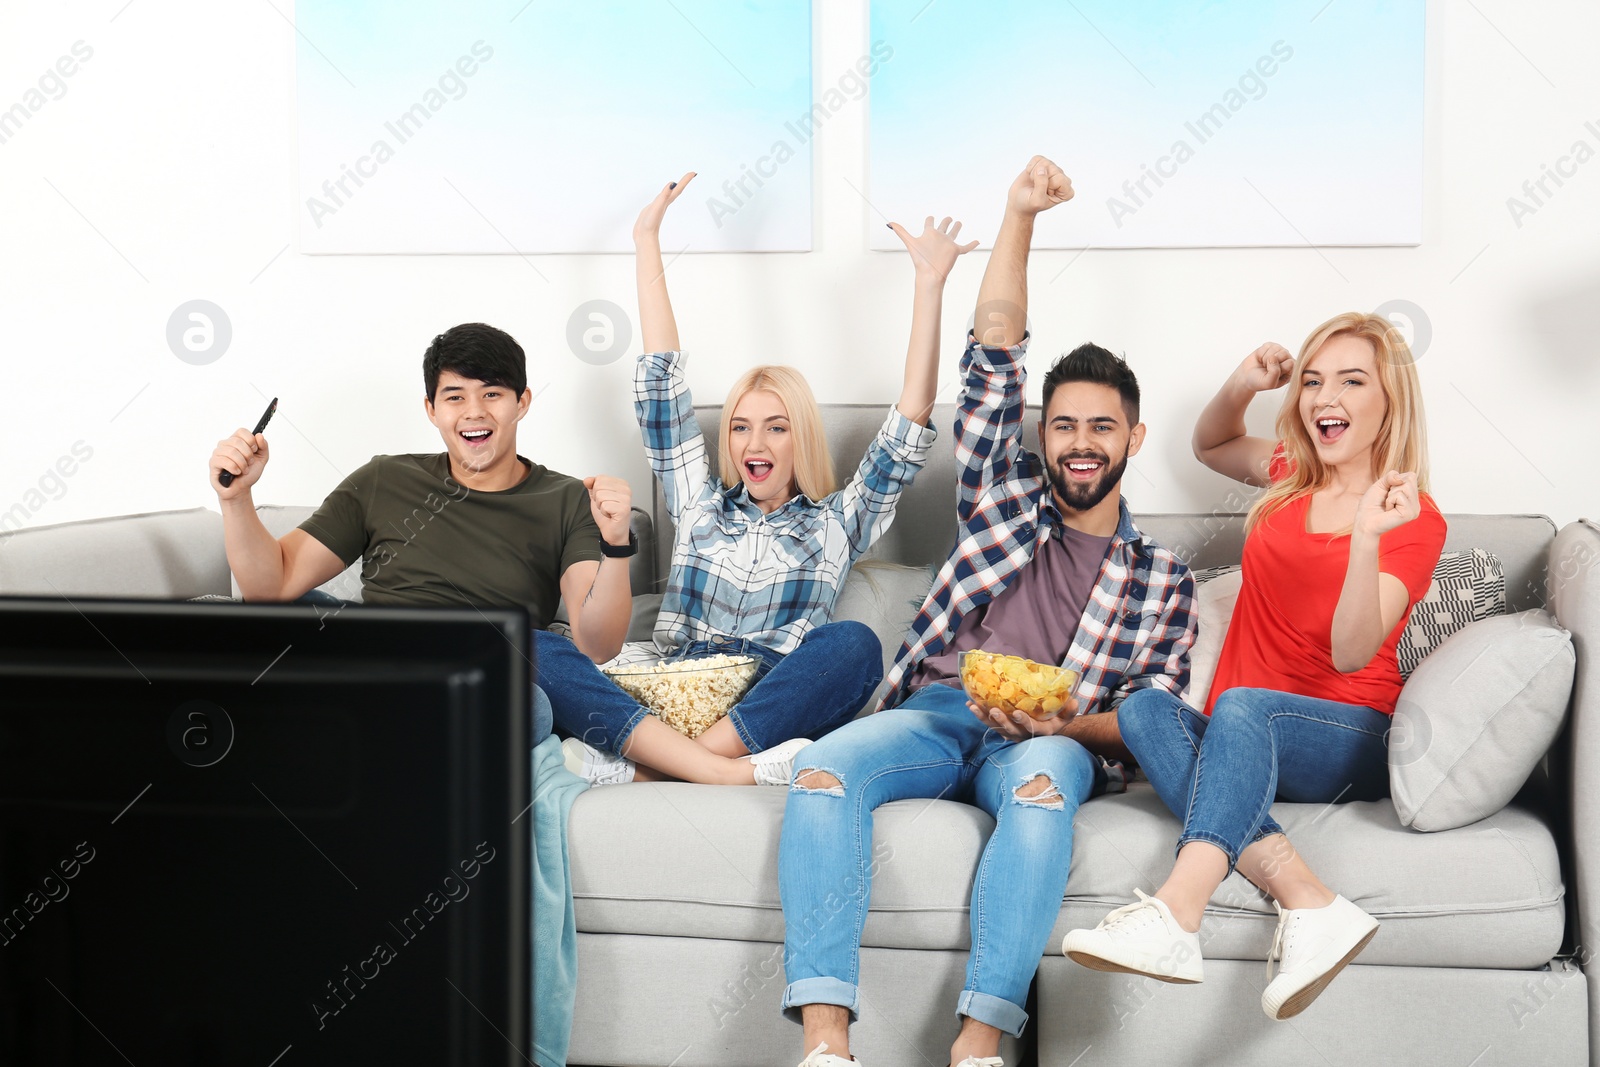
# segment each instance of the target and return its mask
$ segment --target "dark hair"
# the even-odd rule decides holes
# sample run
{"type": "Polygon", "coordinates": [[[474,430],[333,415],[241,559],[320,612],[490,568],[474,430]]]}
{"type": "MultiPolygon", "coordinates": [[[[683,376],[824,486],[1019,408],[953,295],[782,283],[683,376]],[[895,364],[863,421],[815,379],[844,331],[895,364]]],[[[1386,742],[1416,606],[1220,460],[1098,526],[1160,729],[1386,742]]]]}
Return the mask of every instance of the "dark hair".
{"type": "Polygon", "coordinates": [[[1056,388],[1063,383],[1084,381],[1108,386],[1117,390],[1121,398],[1125,414],[1131,427],[1139,422],[1140,392],[1136,376],[1124,359],[1093,343],[1086,343],[1059,358],[1051,367],[1043,381],[1043,412],[1048,411],[1051,398],[1056,388]]]}
{"type": "Polygon", "coordinates": [[[520,396],[527,387],[525,352],[515,339],[503,331],[482,323],[468,323],[455,326],[435,337],[424,354],[423,369],[427,399],[434,400],[440,374],[448,371],[464,377],[507,388],[520,396]]]}

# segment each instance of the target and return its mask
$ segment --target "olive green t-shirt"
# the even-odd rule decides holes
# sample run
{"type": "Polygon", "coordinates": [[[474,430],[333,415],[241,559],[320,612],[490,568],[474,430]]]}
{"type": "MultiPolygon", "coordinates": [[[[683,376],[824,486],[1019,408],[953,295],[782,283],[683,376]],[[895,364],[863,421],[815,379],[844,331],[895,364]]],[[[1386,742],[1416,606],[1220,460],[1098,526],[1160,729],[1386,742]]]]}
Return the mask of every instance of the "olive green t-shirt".
{"type": "Polygon", "coordinates": [[[470,490],[451,477],[447,453],[377,456],[347,477],[299,527],[327,547],[347,565],[362,559],[363,602],[372,605],[527,606],[535,628],[549,624],[559,603],[559,577],[575,562],[601,559],[600,538],[582,481],[519,458],[530,471],[521,483],[496,492],[470,490]]]}

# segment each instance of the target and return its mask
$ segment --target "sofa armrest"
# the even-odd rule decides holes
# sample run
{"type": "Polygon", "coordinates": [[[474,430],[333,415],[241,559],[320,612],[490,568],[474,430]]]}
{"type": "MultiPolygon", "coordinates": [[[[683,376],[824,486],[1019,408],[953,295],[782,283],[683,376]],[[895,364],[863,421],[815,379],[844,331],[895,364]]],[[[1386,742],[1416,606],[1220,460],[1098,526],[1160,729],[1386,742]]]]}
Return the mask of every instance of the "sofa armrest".
{"type": "Polygon", "coordinates": [[[1591,1063],[1600,1063],[1600,983],[1591,964],[1600,941],[1600,822],[1592,814],[1600,810],[1600,525],[1586,519],[1564,526],[1551,544],[1548,569],[1549,609],[1571,634],[1577,663],[1569,714],[1571,868],[1574,873],[1577,923],[1576,955],[1589,977],[1591,1063]]]}

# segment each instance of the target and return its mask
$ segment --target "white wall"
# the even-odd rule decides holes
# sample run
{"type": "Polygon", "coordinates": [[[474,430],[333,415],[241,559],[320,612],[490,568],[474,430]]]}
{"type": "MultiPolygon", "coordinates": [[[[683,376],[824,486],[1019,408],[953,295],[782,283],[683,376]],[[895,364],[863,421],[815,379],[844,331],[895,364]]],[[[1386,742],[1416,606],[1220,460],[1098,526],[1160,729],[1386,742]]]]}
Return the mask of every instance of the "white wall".
{"type": "MultiPolygon", "coordinates": [[[[460,321],[485,320],[511,331],[528,349],[536,398],[520,451],[567,473],[618,472],[644,497],[649,488],[628,398],[631,357],[598,368],[579,361],[566,345],[567,318],[581,302],[603,297],[633,311],[632,260],[621,256],[305,257],[294,249],[294,38],[290,0],[239,3],[103,0],[60,5],[36,0],[0,7],[0,110],[12,106],[79,40],[94,53],[0,148],[0,291],[6,388],[0,391],[0,515],[22,503],[28,526],[127,512],[216,504],[203,468],[216,439],[257,417],[269,394],[283,397],[258,502],[315,502],[372,453],[435,450],[440,441],[421,413],[420,355],[434,332],[460,321]],[[222,306],[233,323],[231,348],[206,367],[180,362],[166,346],[166,319],[179,304],[200,297],[222,306]],[[76,446],[93,454],[64,478],[50,472],[76,446]]],[[[1207,509],[1229,490],[1188,455],[1193,418],[1224,374],[1258,342],[1274,338],[1294,350],[1312,326],[1338,311],[1406,299],[1426,311],[1434,337],[1421,362],[1431,425],[1435,494],[1446,511],[1547,513],[1559,522],[1600,512],[1595,321],[1600,304],[1600,159],[1588,160],[1519,226],[1506,202],[1582,141],[1600,151],[1600,71],[1588,53],[1600,35],[1600,8],[1588,1],[1433,0],[1429,7],[1426,224],[1421,248],[1038,252],[1032,263],[1035,380],[1055,354],[1087,338],[1125,352],[1143,380],[1151,439],[1124,487],[1137,510],[1207,509]]],[[[682,256],[668,273],[699,397],[717,400],[741,368],[761,359],[799,363],[824,401],[889,403],[898,392],[912,278],[904,255],[866,252],[865,151],[865,102],[848,107],[822,127],[814,155],[815,250],[808,254],[682,256]]],[[[866,48],[865,0],[817,3],[815,84],[833,84],[866,48]]],[[[977,252],[960,263],[947,291],[945,379],[951,378],[984,261],[977,252]]],[[[982,129],[945,129],[929,114],[928,135],[948,141],[950,166],[984,165],[982,129]]],[[[1004,56],[974,56],[1023,93],[1049,92],[1049,71],[1004,73],[1004,56]]],[[[552,166],[627,168],[626,144],[610,159],[552,159],[552,166]]],[[[1328,146],[1329,168],[1362,167],[1360,146],[1328,146]]],[[[1060,213],[1101,210],[1106,190],[1083,189],[1060,213]]],[[[1042,131],[1038,148],[1072,169],[1073,148],[1042,131]]],[[[663,57],[664,92],[675,64],[719,61],[713,55],[663,57]]],[[[640,202],[676,173],[638,175],[640,202]]],[[[1264,405],[1253,416],[1264,432],[1272,415],[1264,405]]],[[[441,66],[461,49],[441,42],[441,66]]]]}

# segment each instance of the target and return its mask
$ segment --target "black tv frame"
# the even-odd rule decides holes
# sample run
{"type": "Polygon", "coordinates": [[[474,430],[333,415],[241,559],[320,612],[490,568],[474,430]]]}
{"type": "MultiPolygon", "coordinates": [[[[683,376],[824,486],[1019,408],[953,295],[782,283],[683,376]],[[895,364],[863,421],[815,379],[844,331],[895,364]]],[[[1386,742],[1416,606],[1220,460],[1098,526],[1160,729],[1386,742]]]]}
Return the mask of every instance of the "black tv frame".
{"type": "Polygon", "coordinates": [[[0,597],[0,1062],[17,1065],[257,1063],[262,1067],[361,1062],[517,1064],[531,1057],[529,696],[533,679],[528,615],[521,609],[393,608],[0,597]]]}

